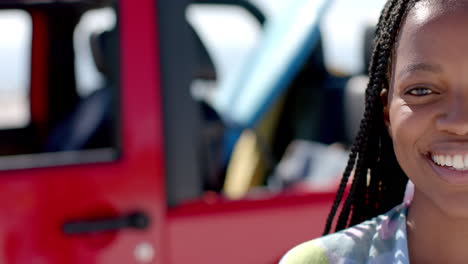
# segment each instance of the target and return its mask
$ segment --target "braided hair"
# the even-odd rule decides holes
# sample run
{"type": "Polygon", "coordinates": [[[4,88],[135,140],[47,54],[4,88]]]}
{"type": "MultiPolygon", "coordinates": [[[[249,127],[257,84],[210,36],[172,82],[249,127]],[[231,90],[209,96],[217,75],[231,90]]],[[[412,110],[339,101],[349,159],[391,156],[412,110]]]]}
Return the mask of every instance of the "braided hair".
{"type": "Polygon", "coordinates": [[[391,139],[385,126],[382,101],[380,95],[383,89],[388,89],[390,81],[390,72],[395,45],[399,31],[405,16],[418,0],[388,0],[381,14],[377,25],[373,51],[369,68],[369,81],[366,91],[366,95],[364,116],[361,121],[359,131],[351,148],[348,162],[339,186],[337,194],[326,223],[324,235],[329,233],[333,223],[336,222],[335,231],[343,229],[369,219],[385,212],[402,202],[406,185],[408,179],[396,160],[391,139]],[[350,176],[354,170],[354,175],[348,194],[344,200],[344,195],[350,176]],[[340,206],[341,211],[337,219],[335,219],[340,206]]]}

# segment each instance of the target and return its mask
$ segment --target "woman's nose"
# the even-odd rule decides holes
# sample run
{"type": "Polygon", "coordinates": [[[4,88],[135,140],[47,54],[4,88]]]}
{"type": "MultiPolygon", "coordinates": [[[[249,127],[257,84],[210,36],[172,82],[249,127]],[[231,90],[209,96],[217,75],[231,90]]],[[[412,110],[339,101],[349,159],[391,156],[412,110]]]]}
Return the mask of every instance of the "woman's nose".
{"type": "Polygon", "coordinates": [[[457,135],[468,135],[468,96],[459,96],[448,102],[439,116],[437,120],[437,128],[441,131],[457,135]]]}

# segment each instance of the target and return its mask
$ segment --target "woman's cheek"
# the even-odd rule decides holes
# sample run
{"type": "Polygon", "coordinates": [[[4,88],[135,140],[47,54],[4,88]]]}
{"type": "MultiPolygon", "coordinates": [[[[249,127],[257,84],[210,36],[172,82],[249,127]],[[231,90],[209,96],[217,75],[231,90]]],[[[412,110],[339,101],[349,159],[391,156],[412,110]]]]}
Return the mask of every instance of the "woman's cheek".
{"type": "Polygon", "coordinates": [[[390,111],[389,115],[390,121],[390,129],[393,140],[401,140],[407,137],[414,130],[413,127],[417,127],[420,120],[418,120],[417,115],[412,108],[406,105],[402,105],[398,104],[390,107],[390,111]]]}
{"type": "Polygon", "coordinates": [[[400,105],[397,107],[390,108],[390,125],[389,129],[391,134],[395,153],[398,161],[403,169],[406,173],[411,169],[420,155],[417,149],[417,145],[423,137],[426,129],[424,117],[421,117],[419,112],[406,105],[400,105]]]}

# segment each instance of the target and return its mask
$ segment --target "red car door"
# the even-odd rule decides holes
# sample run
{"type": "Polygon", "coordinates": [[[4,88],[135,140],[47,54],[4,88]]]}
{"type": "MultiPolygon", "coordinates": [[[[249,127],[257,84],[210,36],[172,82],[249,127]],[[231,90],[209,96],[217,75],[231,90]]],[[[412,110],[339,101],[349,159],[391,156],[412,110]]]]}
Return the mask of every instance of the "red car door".
{"type": "MultiPolygon", "coordinates": [[[[116,5],[118,24],[118,66],[119,73],[117,95],[118,101],[113,109],[115,120],[112,132],[117,140],[109,146],[49,152],[30,147],[52,134],[50,116],[60,114],[68,106],[58,104],[51,110],[51,100],[64,101],[65,95],[56,100],[50,94],[60,89],[49,88],[74,72],[65,70],[69,58],[60,53],[65,44],[58,45],[56,41],[65,41],[63,36],[52,39],[60,23],[65,27],[68,22],[66,14],[77,14],[71,11],[74,7],[63,1],[9,1],[0,5],[4,10],[12,8],[26,10],[32,18],[31,48],[31,68],[29,93],[31,114],[30,121],[25,127],[12,129],[6,128],[0,131],[0,206],[0,263],[165,263],[165,206],[162,121],[156,23],[156,3],[152,0],[120,0],[116,5]],[[47,17],[53,13],[54,19],[47,17]]],[[[78,8],[87,8],[86,3],[78,8]]]]}

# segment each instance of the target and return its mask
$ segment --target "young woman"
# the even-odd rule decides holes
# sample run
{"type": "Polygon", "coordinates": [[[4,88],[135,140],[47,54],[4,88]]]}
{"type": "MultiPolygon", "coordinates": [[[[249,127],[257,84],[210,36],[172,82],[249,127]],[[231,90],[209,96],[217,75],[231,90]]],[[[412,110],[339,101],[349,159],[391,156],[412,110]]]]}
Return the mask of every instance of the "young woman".
{"type": "Polygon", "coordinates": [[[365,112],[356,141],[352,148],[348,163],[335,201],[326,224],[325,234],[329,233],[334,222],[337,232],[302,244],[289,251],[282,259],[281,264],[310,263],[468,263],[468,33],[468,0],[389,0],[383,10],[376,31],[375,47],[370,67],[370,79],[366,93],[366,105],[365,112]],[[411,202],[402,202],[408,177],[414,184],[414,196],[411,202]],[[352,171],[354,175],[349,193],[344,200],[343,194],[352,171]],[[342,213],[335,217],[339,207],[342,213]]]}

